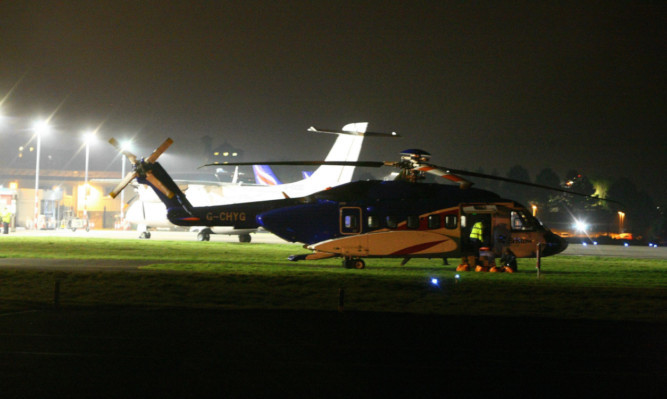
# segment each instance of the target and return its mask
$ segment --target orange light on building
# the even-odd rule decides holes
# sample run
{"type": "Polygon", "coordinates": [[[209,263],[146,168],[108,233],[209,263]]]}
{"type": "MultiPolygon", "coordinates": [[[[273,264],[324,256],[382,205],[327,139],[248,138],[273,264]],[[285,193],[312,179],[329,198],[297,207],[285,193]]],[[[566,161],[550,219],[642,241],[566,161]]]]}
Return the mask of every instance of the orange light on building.
{"type": "Polygon", "coordinates": [[[17,190],[18,188],[18,183],[17,181],[13,181],[9,183],[9,188],[12,190],[17,190]]]}

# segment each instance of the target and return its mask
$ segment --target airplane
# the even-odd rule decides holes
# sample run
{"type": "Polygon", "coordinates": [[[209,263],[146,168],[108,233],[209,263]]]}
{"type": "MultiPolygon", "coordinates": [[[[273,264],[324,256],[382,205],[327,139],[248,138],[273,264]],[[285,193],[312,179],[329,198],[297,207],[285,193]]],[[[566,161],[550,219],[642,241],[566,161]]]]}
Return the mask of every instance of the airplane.
{"type": "MultiPolygon", "coordinates": [[[[303,180],[282,184],[267,165],[253,165],[258,184],[210,182],[204,183],[185,182],[187,186],[183,191],[194,206],[205,206],[261,200],[278,199],[286,197],[298,197],[351,181],[355,166],[343,165],[322,165],[303,180]]],[[[136,224],[141,238],[151,238],[149,228],[168,228],[174,226],[167,218],[167,211],[164,205],[153,192],[140,186],[138,200],[133,201],[126,212],[125,219],[131,223],[136,224]]],[[[341,131],[319,130],[313,127],[308,130],[312,132],[334,134],[338,136],[325,161],[341,161],[352,162],[357,160],[360,153],[368,123],[360,122],[345,125],[341,131]]],[[[202,225],[190,227],[197,232],[197,240],[209,242],[211,234],[238,235],[240,242],[251,242],[250,233],[256,232],[258,228],[235,228],[231,226],[202,225]]],[[[388,137],[400,137],[396,134],[372,133],[368,135],[388,137]]]]}
{"type": "Polygon", "coordinates": [[[255,181],[257,185],[279,185],[283,184],[268,165],[253,165],[253,170],[255,177],[255,181]]]}
{"type": "MultiPolygon", "coordinates": [[[[167,217],[174,224],[181,226],[205,225],[210,226],[231,226],[238,229],[261,227],[290,242],[301,242],[311,253],[292,256],[290,260],[312,260],[340,257],[345,268],[364,269],[364,258],[400,258],[402,265],[412,258],[437,258],[466,257],[476,251],[468,238],[473,225],[480,221],[486,221],[490,227],[489,239],[492,243],[490,250],[495,258],[508,251],[518,258],[554,255],[566,250],[567,242],[539,222],[523,205],[487,190],[472,188],[472,183],[461,176],[482,177],[585,196],[571,191],[485,174],[441,167],[429,163],[430,155],[425,151],[414,149],[404,151],[399,162],[333,162],[338,165],[375,167],[386,166],[398,167],[400,172],[396,180],[389,181],[371,180],[351,182],[301,197],[266,200],[234,204],[197,207],[192,205],[156,159],[173,143],[169,138],[146,159],[134,159],[135,170],[109,194],[114,197],[135,177],[139,183],[150,186],[167,207],[167,217]],[[436,175],[457,183],[453,185],[421,182],[427,173],[436,175]]],[[[296,161],[277,164],[300,164],[296,161]]],[[[319,161],[306,164],[323,164],[319,161]]]]}

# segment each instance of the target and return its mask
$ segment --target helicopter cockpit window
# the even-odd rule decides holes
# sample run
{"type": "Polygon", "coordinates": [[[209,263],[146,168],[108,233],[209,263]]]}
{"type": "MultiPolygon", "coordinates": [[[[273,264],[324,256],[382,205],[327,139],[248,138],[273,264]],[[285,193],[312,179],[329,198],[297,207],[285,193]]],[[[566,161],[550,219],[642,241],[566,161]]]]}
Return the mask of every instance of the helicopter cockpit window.
{"type": "Polygon", "coordinates": [[[387,227],[393,229],[397,227],[397,221],[395,217],[391,216],[387,216],[386,219],[386,223],[387,227]]]}
{"type": "Polygon", "coordinates": [[[407,227],[410,229],[417,229],[419,226],[419,217],[415,216],[408,216],[406,222],[407,227]]]}
{"type": "Polygon", "coordinates": [[[374,229],[379,227],[380,225],[380,220],[378,217],[373,215],[369,215],[367,220],[368,226],[369,228],[374,229]]]}
{"type": "Polygon", "coordinates": [[[440,215],[429,215],[428,218],[428,228],[431,229],[437,229],[441,227],[441,220],[440,215]]]}
{"type": "Polygon", "coordinates": [[[525,212],[519,211],[511,211],[511,225],[513,230],[527,231],[534,230],[534,226],[531,220],[525,212]]]}
{"type": "Polygon", "coordinates": [[[445,227],[448,229],[455,229],[457,228],[458,220],[457,215],[449,215],[445,216],[445,227]]]}

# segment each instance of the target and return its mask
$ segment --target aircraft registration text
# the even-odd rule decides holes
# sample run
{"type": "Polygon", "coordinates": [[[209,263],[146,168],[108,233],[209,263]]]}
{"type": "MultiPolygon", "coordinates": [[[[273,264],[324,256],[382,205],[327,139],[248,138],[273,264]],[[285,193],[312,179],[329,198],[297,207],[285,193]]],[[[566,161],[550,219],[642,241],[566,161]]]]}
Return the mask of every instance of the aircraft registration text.
{"type": "Polygon", "coordinates": [[[209,221],[216,220],[232,222],[239,221],[246,221],[246,212],[222,212],[218,213],[208,212],[205,218],[209,221]]]}

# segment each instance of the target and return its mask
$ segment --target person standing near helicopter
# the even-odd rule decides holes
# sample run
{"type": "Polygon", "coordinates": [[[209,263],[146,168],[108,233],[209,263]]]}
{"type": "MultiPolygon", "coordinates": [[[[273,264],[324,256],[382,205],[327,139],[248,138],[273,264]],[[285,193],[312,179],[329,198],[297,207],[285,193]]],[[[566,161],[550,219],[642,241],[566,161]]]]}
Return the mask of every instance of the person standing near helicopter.
{"type": "Polygon", "coordinates": [[[9,232],[9,228],[11,221],[13,215],[12,214],[11,210],[7,207],[5,205],[0,213],[0,217],[2,224],[2,234],[8,234],[9,232]]]}

